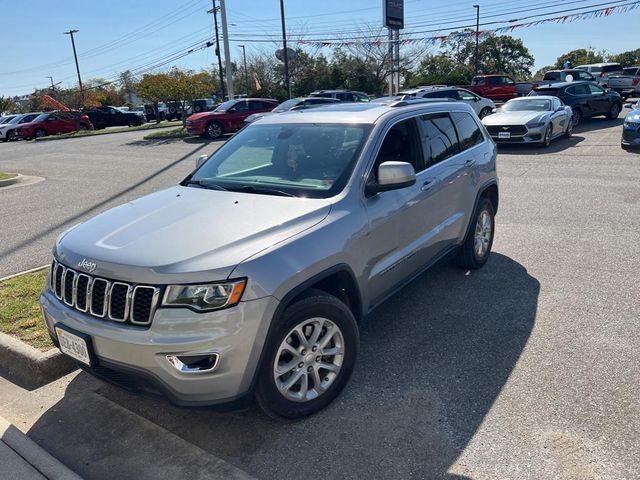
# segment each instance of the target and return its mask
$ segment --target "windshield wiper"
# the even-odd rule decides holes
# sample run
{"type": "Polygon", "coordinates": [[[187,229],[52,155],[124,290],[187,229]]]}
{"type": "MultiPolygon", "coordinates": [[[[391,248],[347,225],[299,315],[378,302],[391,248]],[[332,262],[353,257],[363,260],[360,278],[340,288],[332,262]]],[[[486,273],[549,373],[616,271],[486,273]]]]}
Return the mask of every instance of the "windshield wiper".
{"type": "Polygon", "coordinates": [[[296,197],[296,195],[282,190],[260,187],[256,187],[252,185],[247,185],[234,189],[229,189],[233,191],[238,191],[250,193],[281,196],[296,197]]]}
{"type": "Polygon", "coordinates": [[[208,189],[224,191],[228,191],[227,189],[219,185],[200,180],[189,180],[183,185],[194,185],[199,186],[203,188],[208,189]]]}

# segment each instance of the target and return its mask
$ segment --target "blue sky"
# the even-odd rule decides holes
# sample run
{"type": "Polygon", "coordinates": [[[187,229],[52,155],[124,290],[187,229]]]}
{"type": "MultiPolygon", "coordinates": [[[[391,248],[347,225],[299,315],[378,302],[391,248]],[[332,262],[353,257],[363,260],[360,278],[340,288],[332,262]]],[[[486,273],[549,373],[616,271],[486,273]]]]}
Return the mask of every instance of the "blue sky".
{"type": "MultiPolygon", "coordinates": [[[[212,7],[210,0],[112,0],[101,2],[78,0],[52,1],[2,1],[2,27],[3,46],[0,50],[0,95],[26,94],[50,84],[47,75],[66,86],[71,86],[76,80],[69,36],[61,33],[71,28],[81,30],[76,36],[82,78],[110,78],[127,68],[140,67],[213,35],[212,17],[205,12],[212,7]]],[[[536,58],[536,69],[554,62],[558,55],[571,49],[590,47],[615,53],[640,47],[634,34],[640,13],[640,9],[624,14],[560,25],[552,24],[513,31],[512,35],[521,38],[536,58]]],[[[518,18],[543,13],[604,3],[604,0],[579,1],[523,0],[467,0],[453,2],[444,0],[405,0],[405,19],[416,31],[437,30],[431,33],[414,36],[429,36],[446,33],[453,27],[475,23],[474,3],[481,4],[482,21],[518,18]]],[[[285,0],[288,33],[306,33],[307,38],[331,38],[357,31],[367,24],[381,24],[382,0],[326,0],[319,2],[300,0],[285,0]]],[[[227,0],[231,52],[235,61],[241,61],[240,43],[246,44],[248,56],[253,52],[274,50],[277,46],[269,40],[280,35],[279,0],[227,0]]],[[[193,53],[170,65],[198,69],[209,66],[216,61],[212,48],[193,53]]],[[[325,55],[330,55],[331,49],[324,49],[325,55]]]]}

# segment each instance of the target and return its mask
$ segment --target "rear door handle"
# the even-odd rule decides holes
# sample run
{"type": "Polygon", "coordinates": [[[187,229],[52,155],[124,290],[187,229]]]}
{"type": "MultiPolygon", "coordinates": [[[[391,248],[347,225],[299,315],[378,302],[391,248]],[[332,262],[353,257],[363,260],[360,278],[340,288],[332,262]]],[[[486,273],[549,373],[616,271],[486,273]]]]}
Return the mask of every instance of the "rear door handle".
{"type": "Polygon", "coordinates": [[[435,179],[427,179],[423,184],[421,188],[421,191],[426,191],[430,189],[435,185],[436,181],[435,179]]]}

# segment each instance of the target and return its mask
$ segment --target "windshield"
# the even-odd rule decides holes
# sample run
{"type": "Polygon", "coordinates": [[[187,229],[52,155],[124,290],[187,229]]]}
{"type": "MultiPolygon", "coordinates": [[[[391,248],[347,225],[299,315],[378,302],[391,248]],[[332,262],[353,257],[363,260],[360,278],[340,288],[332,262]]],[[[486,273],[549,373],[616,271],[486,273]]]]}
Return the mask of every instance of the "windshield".
{"type": "Polygon", "coordinates": [[[551,101],[547,99],[519,99],[517,100],[508,101],[502,108],[503,111],[551,111],[551,101]]]}
{"type": "Polygon", "coordinates": [[[6,116],[8,117],[0,118],[0,124],[5,124],[10,122],[18,116],[6,116]]]}
{"type": "Polygon", "coordinates": [[[219,112],[225,112],[227,111],[237,103],[237,101],[235,100],[229,100],[219,105],[214,111],[219,112]]]}
{"type": "Polygon", "coordinates": [[[188,183],[196,183],[203,187],[221,187],[227,190],[242,191],[250,193],[272,193],[317,198],[327,198],[336,194],[345,187],[371,126],[340,124],[279,124],[274,125],[253,125],[239,132],[214,153],[202,167],[196,171],[188,183]]]}
{"type": "Polygon", "coordinates": [[[300,103],[300,100],[296,99],[291,99],[282,103],[272,110],[272,112],[277,113],[281,113],[287,111],[296,106],[300,103]]]}
{"type": "Polygon", "coordinates": [[[32,120],[32,122],[39,122],[44,120],[51,114],[46,113],[42,113],[32,120]]]}

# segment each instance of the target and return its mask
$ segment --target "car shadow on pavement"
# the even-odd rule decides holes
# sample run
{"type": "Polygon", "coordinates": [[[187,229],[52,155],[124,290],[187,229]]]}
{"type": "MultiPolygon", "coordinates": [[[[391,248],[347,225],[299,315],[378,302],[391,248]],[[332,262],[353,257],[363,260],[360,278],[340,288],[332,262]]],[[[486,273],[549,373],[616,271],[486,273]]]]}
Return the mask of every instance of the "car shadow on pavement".
{"type": "MultiPolygon", "coordinates": [[[[495,252],[482,270],[465,272],[445,260],[407,286],[361,323],[361,350],[354,375],[343,394],[327,409],[303,421],[287,422],[270,419],[254,407],[247,411],[226,413],[207,408],[189,409],[176,407],[159,398],[139,396],[100,382],[83,371],[68,385],[63,399],[43,414],[28,434],[79,473],[91,472],[91,478],[109,478],[120,473],[127,477],[128,465],[158,462],[153,449],[164,441],[161,433],[146,437],[135,424],[124,425],[104,404],[128,410],[159,426],[162,433],[176,436],[260,478],[435,478],[462,479],[478,477],[478,472],[456,463],[500,395],[525,348],[535,322],[540,285],[521,263],[495,252]],[[116,471],[104,467],[110,456],[124,456],[111,461],[116,471]]],[[[490,444],[473,448],[490,450],[490,444]]]]}
{"type": "Polygon", "coordinates": [[[149,147],[166,145],[168,144],[183,143],[199,145],[206,145],[214,143],[224,142],[232,136],[226,135],[217,139],[211,139],[197,136],[174,138],[158,138],[135,140],[127,143],[124,145],[133,146],[145,146],[149,147]]]}
{"type": "Polygon", "coordinates": [[[524,155],[528,156],[550,154],[556,154],[577,146],[586,139],[585,138],[574,133],[570,138],[559,138],[554,140],[547,149],[536,144],[498,144],[498,151],[500,154],[519,155],[524,155]]]}
{"type": "Polygon", "coordinates": [[[598,117],[588,118],[582,119],[579,125],[575,127],[573,133],[578,134],[588,132],[613,128],[618,128],[622,126],[624,122],[624,115],[614,120],[610,120],[604,117],[598,117]]]}

